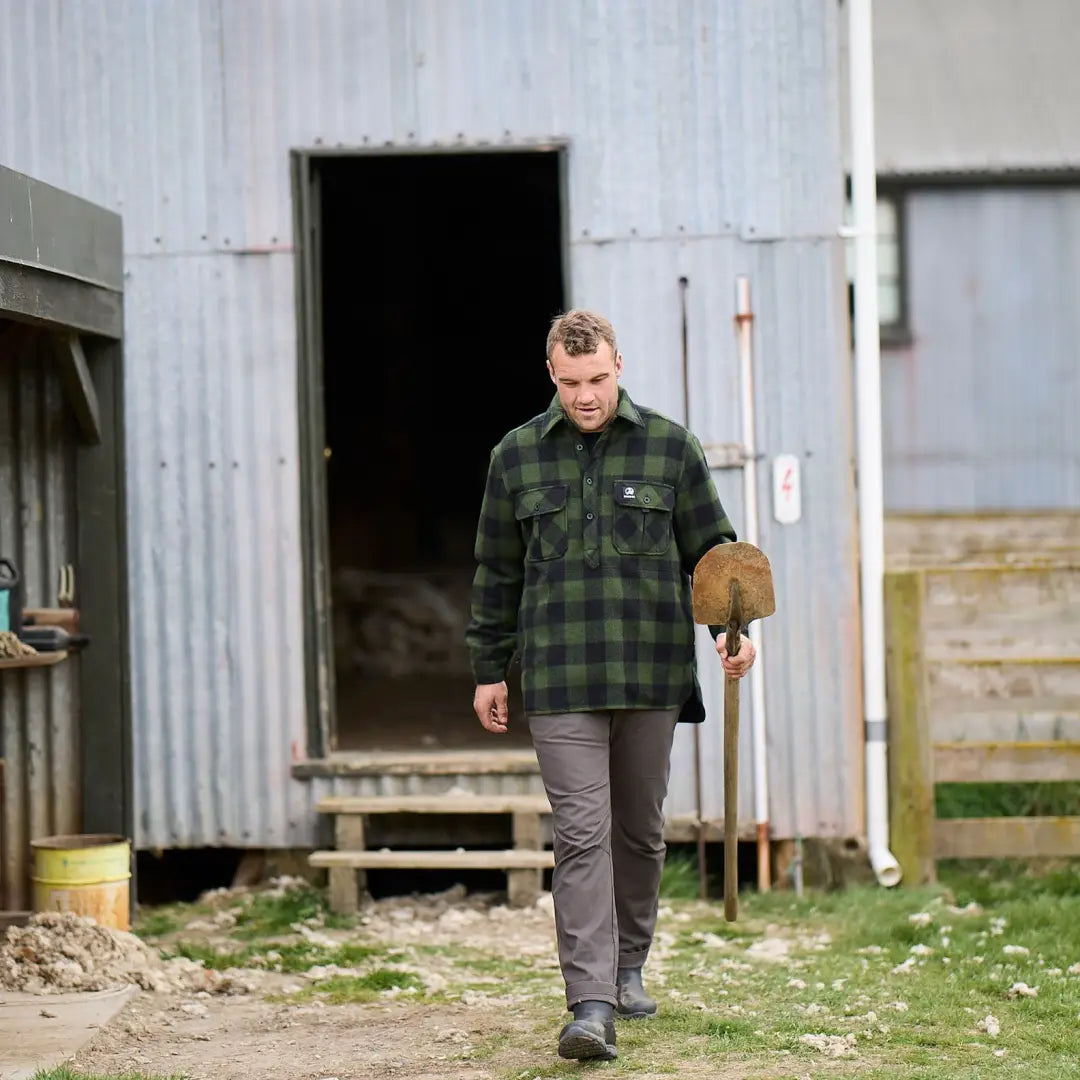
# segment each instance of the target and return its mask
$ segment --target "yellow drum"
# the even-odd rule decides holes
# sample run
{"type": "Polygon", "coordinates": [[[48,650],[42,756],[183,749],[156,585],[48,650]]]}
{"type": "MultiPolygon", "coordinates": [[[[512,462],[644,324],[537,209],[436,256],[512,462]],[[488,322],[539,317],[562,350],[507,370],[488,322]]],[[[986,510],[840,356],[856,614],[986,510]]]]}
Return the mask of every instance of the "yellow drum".
{"type": "Polygon", "coordinates": [[[31,842],[33,857],[33,905],[35,911],[67,911],[94,918],[100,925],[115,929],[129,929],[131,861],[130,843],[122,837],[107,835],[74,835],[47,837],[31,842]]]}

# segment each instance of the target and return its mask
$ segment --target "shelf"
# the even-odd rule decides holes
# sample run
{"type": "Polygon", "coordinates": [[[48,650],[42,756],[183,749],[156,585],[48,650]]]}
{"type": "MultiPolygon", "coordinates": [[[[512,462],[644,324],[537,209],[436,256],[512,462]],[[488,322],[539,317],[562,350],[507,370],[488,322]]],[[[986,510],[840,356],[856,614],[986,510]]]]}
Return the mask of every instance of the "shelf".
{"type": "Polygon", "coordinates": [[[68,655],[67,651],[38,653],[34,655],[17,658],[8,658],[0,659],[0,670],[13,669],[25,669],[49,667],[57,664],[66,659],[68,655]]]}

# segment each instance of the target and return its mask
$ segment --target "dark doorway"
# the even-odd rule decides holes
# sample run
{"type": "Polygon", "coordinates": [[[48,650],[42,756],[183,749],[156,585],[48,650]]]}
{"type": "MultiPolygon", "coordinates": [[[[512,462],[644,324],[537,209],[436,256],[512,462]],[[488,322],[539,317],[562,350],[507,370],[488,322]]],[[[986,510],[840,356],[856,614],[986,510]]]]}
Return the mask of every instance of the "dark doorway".
{"type": "Polygon", "coordinates": [[[543,364],[547,326],[564,305],[560,152],[373,155],[317,159],[314,164],[321,209],[321,280],[329,549],[336,677],[336,750],[503,749],[529,743],[519,707],[511,736],[496,738],[483,731],[471,710],[473,687],[463,640],[473,566],[472,549],[490,450],[506,431],[544,410],[553,392],[543,364]]]}

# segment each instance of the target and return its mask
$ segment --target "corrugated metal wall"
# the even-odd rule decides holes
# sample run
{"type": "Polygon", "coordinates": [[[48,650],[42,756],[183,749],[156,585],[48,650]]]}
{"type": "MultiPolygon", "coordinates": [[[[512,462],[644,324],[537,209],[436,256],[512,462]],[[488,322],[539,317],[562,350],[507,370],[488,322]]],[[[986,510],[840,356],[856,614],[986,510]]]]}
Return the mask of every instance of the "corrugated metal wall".
{"type": "MultiPolygon", "coordinates": [[[[123,211],[127,253],[127,340],[136,754],[140,844],[304,844],[313,836],[303,785],[289,779],[289,758],[304,752],[291,190],[289,149],[568,141],[572,300],[606,309],[620,329],[633,394],[677,416],[682,408],[676,278],[691,278],[695,428],[707,442],[737,440],[732,312],[735,273],[750,273],[760,314],[762,447],[805,455],[807,516],[798,526],[764,531],[782,586],[769,670],[774,818],[782,833],[856,833],[862,828],[854,642],[853,510],[837,230],[842,192],[836,71],[836,6],[809,0],[606,3],[602,0],[364,0],[354,3],[116,0],[91,4],[17,0],[0,8],[0,160],[123,211]],[[824,627],[842,647],[814,645],[824,627]]],[[[709,809],[720,810],[718,688],[712,685],[714,720],[706,734],[709,809]]],[[[677,812],[693,787],[681,741],[672,788],[677,812]]],[[[738,483],[734,474],[720,478],[736,520],[738,483]]]]}
{"type": "Polygon", "coordinates": [[[883,370],[886,505],[892,512],[1068,509],[1080,506],[1080,458],[1077,451],[1077,422],[1080,406],[1080,188],[992,188],[913,190],[906,198],[906,260],[913,345],[884,355],[883,370]]]}
{"type": "MultiPolygon", "coordinates": [[[[73,422],[45,335],[33,336],[14,358],[0,359],[0,554],[13,560],[25,578],[27,606],[56,606],[60,566],[75,562],[76,535],[73,422]]],[[[78,700],[78,657],[46,670],[9,670],[0,672],[0,754],[5,761],[0,840],[1,906],[18,909],[30,906],[26,892],[30,838],[78,831],[81,816],[80,755],[78,700]]]]}
{"type": "MultiPolygon", "coordinates": [[[[896,175],[1071,170],[1080,166],[1080,126],[1074,122],[1075,103],[1080,96],[1080,67],[1076,64],[1077,12],[1076,0],[967,0],[896,0],[873,5],[876,144],[878,172],[896,175]]],[[[846,21],[841,19],[841,53],[846,67],[846,21]]]]}

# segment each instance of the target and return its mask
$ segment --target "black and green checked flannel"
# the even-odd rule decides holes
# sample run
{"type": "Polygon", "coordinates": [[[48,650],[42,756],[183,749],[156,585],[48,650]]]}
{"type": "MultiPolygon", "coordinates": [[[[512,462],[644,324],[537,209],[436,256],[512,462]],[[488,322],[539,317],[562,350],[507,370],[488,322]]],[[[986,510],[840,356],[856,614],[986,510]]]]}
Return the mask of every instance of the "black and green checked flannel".
{"type": "Polygon", "coordinates": [[[660,709],[697,703],[683,710],[683,719],[703,719],[694,666],[694,641],[689,578],[699,558],[714,545],[735,540],[735,533],[720,503],[701,446],[688,430],[651,410],[636,406],[622,389],[616,415],[591,449],[555,398],[546,412],[506,435],[492,453],[475,546],[477,564],[467,642],[477,684],[503,682],[516,649],[520,646],[524,708],[530,714],[617,709],[660,709]]]}

